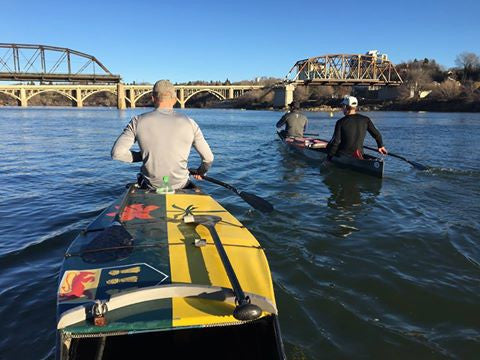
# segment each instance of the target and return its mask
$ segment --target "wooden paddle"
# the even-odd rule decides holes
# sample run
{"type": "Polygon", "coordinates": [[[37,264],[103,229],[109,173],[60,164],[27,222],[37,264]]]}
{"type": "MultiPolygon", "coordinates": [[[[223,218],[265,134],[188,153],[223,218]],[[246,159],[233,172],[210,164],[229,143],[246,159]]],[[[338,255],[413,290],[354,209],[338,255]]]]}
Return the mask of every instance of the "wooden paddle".
{"type": "MultiPolygon", "coordinates": [[[[401,159],[401,160],[405,161],[411,165],[415,168],[419,170],[427,170],[432,168],[421,164],[420,163],[409,160],[402,156],[390,152],[389,151],[387,155],[397,158],[401,159]]],[[[374,151],[378,151],[378,149],[366,146],[363,147],[365,148],[374,151]]]]}
{"type": "MultiPolygon", "coordinates": [[[[211,182],[226,188],[232,191],[239,196],[252,207],[262,212],[267,213],[274,211],[273,205],[264,199],[256,195],[246,192],[240,192],[234,187],[228,184],[213,178],[203,175],[200,176],[205,180],[211,182]]],[[[190,175],[199,175],[196,169],[189,169],[190,175]]]]}

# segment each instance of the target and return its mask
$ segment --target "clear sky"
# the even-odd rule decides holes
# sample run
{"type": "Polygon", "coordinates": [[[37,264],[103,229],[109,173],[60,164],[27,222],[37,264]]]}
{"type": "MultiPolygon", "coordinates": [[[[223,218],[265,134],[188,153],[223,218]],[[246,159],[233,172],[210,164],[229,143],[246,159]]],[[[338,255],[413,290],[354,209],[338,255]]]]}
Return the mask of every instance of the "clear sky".
{"type": "Polygon", "coordinates": [[[0,42],[50,45],[70,48],[96,56],[113,73],[120,74],[125,82],[153,82],[164,77],[176,82],[193,80],[226,80],[236,81],[263,76],[284,77],[297,60],[320,55],[336,53],[362,53],[374,49],[387,54],[394,63],[415,59],[432,58],[446,67],[452,67],[458,54],[466,50],[480,55],[480,1],[467,0],[407,1],[324,1],[314,0],[268,1],[256,0],[218,1],[108,0],[84,1],[24,0],[20,1],[0,0],[0,42]]]}

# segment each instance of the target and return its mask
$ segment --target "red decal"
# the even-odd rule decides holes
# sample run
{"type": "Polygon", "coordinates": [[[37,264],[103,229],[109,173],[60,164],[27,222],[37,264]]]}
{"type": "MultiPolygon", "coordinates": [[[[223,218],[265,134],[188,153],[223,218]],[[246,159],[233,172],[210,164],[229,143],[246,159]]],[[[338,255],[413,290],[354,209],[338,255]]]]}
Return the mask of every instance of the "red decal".
{"type": "Polygon", "coordinates": [[[60,293],[60,297],[65,298],[78,298],[83,296],[88,295],[85,290],[86,290],[86,284],[90,283],[95,282],[96,278],[95,275],[97,274],[94,272],[82,271],[77,273],[73,274],[73,278],[68,278],[67,276],[66,282],[62,287],[62,292],[60,293]]]}
{"type": "Polygon", "coordinates": [[[128,221],[136,218],[141,219],[153,219],[153,218],[150,214],[150,212],[155,210],[159,208],[158,206],[153,205],[149,205],[145,206],[142,204],[131,204],[133,205],[126,206],[123,212],[122,211],[121,220],[124,221],[128,221]]]}

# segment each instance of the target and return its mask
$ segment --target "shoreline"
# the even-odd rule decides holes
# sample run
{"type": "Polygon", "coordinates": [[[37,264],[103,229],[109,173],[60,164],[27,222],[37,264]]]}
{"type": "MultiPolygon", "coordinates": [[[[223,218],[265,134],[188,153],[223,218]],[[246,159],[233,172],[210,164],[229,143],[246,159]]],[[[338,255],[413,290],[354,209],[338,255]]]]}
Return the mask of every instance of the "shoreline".
{"type": "MultiPolygon", "coordinates": [[[[358,111],[380,111],[427,112],[443,112],[447,113],[452,112],[475,113],[480,112],[480,101],[474,101],[447,100],[443,101],[439,100],[401,101],[388,101],[364,100],[364,103],[359,105],[358,111]]],[[[257,103],[234,102],[228,101],[215,102],[204,104],[197,106],[185,107],[188,109],[221,109],[283,111],[287,109],[274,107],[271,103],[267,102],[257,103]]],[[[117,108],[116,103],[107,101],[93,102],[80,108],[75,107],[68,103],[48,102],[33,104],[31,106],[23,107],[11,103],[3,104],[0,101],[0,108],[19,109],[60,108],[64,109],[101,108],[110,109],[117,108]]],[[[327,104],[322,104],[317,101],[313,102],[305,102],[300,104],[300,111],[319,112],[337,112],[341,111],[341,107],[337,106],[337,101],[329,100],[327,104]]],[[[135,108],[154,108],[150,103],[145,103],[135,108]]]]}

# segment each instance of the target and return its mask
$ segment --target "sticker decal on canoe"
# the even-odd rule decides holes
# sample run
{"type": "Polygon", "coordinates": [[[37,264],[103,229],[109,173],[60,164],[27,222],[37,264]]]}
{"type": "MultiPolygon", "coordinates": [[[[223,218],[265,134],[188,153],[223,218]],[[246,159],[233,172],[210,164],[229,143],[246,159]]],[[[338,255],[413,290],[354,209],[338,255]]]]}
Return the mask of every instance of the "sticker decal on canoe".
{"type": "MultiPolygon", "coordinates": [[[[153,219],[150,213],[155,210],[159,209],[159,207],[155,205],[149,205],[145,206],[144,204],[132,204],[126,206],[121,215],[120,220],[123,221],[129,221],[135,219],[153,219]]],[[[106,214],[107,216],[114,217],[118,212],[113,212],[106,214]]],[[[116,210],[120,206],[115,206],[116,210]]]]}
{"type": "Polygon", "coordinates": [[[88,299],[94,299],[100,278],[101,269],[92,269],[94,270],[74,271],[66,271],[60,284],[59,293],[59,302],[68,301],[75,301],[82,302],[88,299]]]}
{"type": "Polygon", "coordinates": [[[172,217],[176,220],[179,219],[183,219],[183,217],[190,215],[208,214],[211,213],[225,213],[228,211],[224,210],[202,210],[198,209],[198,207],[193,205],[193,204],[187,206],[185,209],[181,207],[174,204],[172,204],[172,208],[176,210],[167,210],[167,212],[172,212],[177,213],[172,217]]]}
{"type": "Polygon", "coordinates": [[[153,218],[150,213],[151,212],[159,208],[158,206],[153,205],[149,205],[145,206],[142,204],[133,204],[126,206],[123,212],[122,211],[121,220],[124,221],[129,221],[135,219],[153,219],[153,218]]]}

